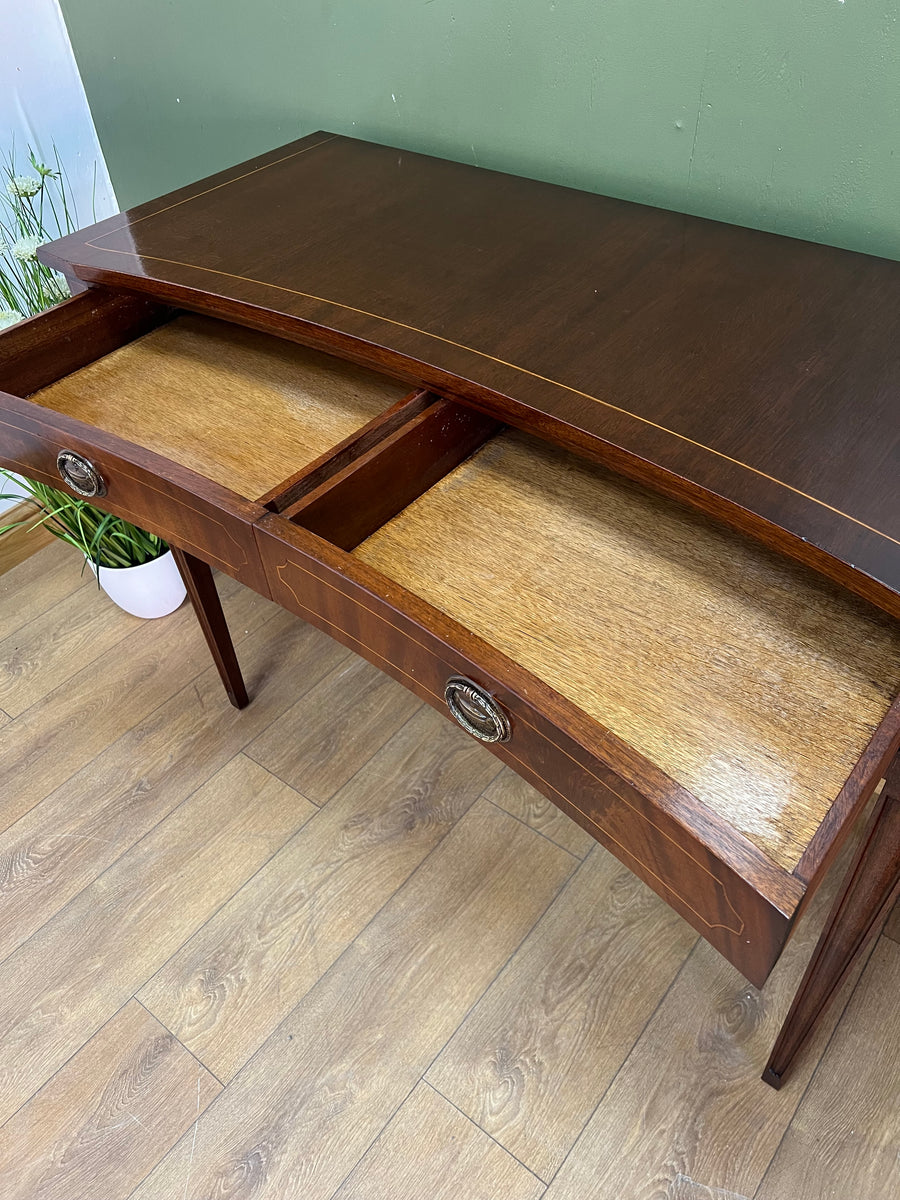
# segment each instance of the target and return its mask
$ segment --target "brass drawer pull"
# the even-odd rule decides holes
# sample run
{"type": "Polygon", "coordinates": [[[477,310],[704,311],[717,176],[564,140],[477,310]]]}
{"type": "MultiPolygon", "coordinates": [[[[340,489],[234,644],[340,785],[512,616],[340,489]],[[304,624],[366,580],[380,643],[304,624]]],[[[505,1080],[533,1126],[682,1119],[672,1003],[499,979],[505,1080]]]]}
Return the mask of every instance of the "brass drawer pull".
{"type": "Polygon", "coordinates": [[[57,457],[57,469],[64,482],[79,495],[87,497],[100,497],[106,494],[106,485],[99,471],[89,460],[71,450],[61,450],[57,457]]]}
{"type": "Polygon", "coordinates": [[[477,739],[490,743],[507,741],[511,733],[510,723],[506,714],[494,698],[484,689],[469,679],[457,676],[449,679],[445,685],[444,697],[452,715],[463,729],[477,739]]]}

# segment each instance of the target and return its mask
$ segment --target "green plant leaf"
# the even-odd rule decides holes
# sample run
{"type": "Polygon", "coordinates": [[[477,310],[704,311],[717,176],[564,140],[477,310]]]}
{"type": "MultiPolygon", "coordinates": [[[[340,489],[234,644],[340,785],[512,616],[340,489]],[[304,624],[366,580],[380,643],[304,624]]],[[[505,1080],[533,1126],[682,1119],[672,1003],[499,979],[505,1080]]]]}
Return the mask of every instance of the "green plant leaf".
{"type": "MultiPolygon", "coordinates": [[[[0,476],[27,493],[26,497],[40,509],[42,515],[34,521],[34,528],[44,524],[53,535],[74,546],[97,566],[118,568],[139,565],[161,556],[169,548],[163,540],[114,515],[98,509],[88,503],[39,481],[28,479],[14,481],[10,473],[0,467],[0,476]]],[[[34,519],[29,517],[0,529],[0,535],[34,519]]],[[[22,499],[18,492],[14,498],[22,499]]]]}

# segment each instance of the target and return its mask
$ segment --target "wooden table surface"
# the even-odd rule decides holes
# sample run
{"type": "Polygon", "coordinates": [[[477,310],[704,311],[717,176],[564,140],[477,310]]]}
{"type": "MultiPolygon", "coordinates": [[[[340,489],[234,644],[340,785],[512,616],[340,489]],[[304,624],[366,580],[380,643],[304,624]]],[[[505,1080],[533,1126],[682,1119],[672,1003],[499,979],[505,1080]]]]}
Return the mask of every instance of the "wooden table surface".
{"type": "Polygon", "coordinates": [[[321,132],[55,243],[41,257],[90,282],[116,284],[318,345],[457,395],[689,501],[824,572],[900,616],[900,346],[894,326],[900,299],[900,266],[893,262],[574,191],[321,132]]]}

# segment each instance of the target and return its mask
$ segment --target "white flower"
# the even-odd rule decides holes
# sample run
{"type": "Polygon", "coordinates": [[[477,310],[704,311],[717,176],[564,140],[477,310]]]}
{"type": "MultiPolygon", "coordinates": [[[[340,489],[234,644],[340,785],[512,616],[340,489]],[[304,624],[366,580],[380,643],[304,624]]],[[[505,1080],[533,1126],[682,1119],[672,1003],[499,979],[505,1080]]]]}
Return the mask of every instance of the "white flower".
{"type": "Polygon", "coordinates": [[[51,303],[58,303],[70,297],[71,295],[70,289],[65,279],[61,276],[54,274],[46,283],[44,287],[44,294],[51,303]]]}
{"type": "Polygon", "coordinates": [[[24,319],[24,315],[15,310],[0,310],[0,331],[24,319]]]}
{"type": "Polygon", "coordinates": [[[12,253],[15,258],[22,262],[30,262],[36,260],[36,251],[38,247],[43,244],[46,240],[37,235],[32,235],[27,237],[19,238],[12,246],[12,253]]]}
{"type": "Polygon", "coordinates": [[[34,196],[41,190],[42,184],[40,180],[30,176],[18,175],[12,177],[7,186],[7,191],[10,197],[14,198],[19,197],[29,198],[34,196]]]}

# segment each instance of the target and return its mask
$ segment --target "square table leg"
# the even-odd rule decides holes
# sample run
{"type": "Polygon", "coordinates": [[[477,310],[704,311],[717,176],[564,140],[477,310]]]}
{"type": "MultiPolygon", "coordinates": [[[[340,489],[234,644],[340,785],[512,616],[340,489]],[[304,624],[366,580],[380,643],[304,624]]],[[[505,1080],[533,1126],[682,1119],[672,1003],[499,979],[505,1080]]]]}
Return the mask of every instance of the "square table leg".
{"type": "Polygon", "coordinates": [[[172,546],[172,553],[185,584],[191,602],[231,703],[238,708],[246,707],[249,700],[213,577],[211,569],[205,562],[172,546]]]}
{"type": "Polygon", "coordinates": [[[794,1058],[812,1032],[833,996],[871,940],[879,933],[900,892],[900,760],[898,756],[887,773],[885,785],[869,820],[863,839],[834,904],[787,1017],[778,1036],[762,1078],[774,1088],[780,1087],[794,1058]]]}

